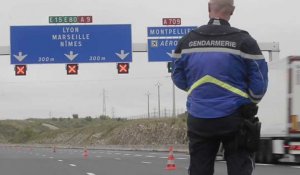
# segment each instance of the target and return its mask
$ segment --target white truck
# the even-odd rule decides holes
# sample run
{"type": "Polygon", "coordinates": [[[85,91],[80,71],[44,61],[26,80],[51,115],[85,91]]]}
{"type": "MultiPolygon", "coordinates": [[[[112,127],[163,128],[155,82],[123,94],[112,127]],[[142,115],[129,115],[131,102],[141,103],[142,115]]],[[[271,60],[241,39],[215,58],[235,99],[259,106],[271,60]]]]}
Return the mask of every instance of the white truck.
{"type": "Polygon", "coordinates": [[[263,99],[259,104],[259,111],[257,115],[262,123],[261,134],[261,140],[259,150],[256,154],[256,161],[263,163],[273,163],[277,161],[286,159],[288,161],[296,162],[300,163],[300,128],[298,118],[300,115],[300,56],[290,56],[283,59],[273,59],[268,63],[269,69],[269,84],[267,92],[263,99]]]}
{"type": "MultiPolygon", "coordinates": [[[[259,149],[255,156],[256,162],[263,163],[275,163],[279,161],[284,162],[293,162],[300,163],[300,125],[299,121],[300,113],[300,56],[289,56],[279,60],[279,43],[259,43],[260,48],[264,53],[269,52],[268,64],[269,72],[268,71],[269,80],[268,89],[262,101],[258,104],[259,108],[257,116],[258,116],[262,124],[261,129],[261,137],[259,149]]],[[[218,155],[223,155],[223,149],[221,145],[218,155]]]]}

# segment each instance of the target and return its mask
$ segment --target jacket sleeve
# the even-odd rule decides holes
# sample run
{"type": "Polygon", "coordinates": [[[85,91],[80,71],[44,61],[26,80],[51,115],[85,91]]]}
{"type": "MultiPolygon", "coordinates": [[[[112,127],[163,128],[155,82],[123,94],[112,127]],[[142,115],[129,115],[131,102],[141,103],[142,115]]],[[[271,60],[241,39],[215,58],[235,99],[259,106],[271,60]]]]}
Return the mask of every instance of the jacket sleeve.
{"type": "Polygon", "coordinates": [[[178,45],[172,57],[173,57],[173,67],[171,76],[174,83],[179,89],[186,91],[188,90],[187,81],[185,71],[185,62],[183,58],[182,57],[180,46],[180,44],[178,44],[178,45]]]}
{"type": "Polygon", "coordinates": [[[268,71],[267,62],[266,62],[256,41],[252,38],[251,38],[247,40],[247,41],[244,45],[242,52],[243,52],[243,57],[244,57],[247,69],[247,77],[248,89],[248,93],[250,100],[254,103],[258,103],[262,99],[265,94],[267,90],[268,84],[268,71]]]}

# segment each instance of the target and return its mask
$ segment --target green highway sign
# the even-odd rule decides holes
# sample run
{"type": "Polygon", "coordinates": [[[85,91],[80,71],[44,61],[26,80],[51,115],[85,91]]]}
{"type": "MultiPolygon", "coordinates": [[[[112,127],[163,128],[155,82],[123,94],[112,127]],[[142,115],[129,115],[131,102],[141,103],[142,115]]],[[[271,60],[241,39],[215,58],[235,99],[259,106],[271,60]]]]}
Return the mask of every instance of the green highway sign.
{"type": "Polygon", "coordinates": [[[52,23],[92,23],[93,21],[93,20],[92,16],[49,16],[49,21],[50,25],[52,23]]]}

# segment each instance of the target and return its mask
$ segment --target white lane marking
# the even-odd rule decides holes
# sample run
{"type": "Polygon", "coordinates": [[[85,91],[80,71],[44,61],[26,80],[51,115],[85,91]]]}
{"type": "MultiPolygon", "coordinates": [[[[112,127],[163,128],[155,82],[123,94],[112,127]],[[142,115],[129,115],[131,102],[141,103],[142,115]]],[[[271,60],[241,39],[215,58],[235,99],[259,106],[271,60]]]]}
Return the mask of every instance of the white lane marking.
{"type": "Polygon", "coordinates": [[[116,155],[120,155],[122,153],[113,153],[116,155]]]}
{"type": "Polygon", "coordinates": [[[97,174],[87,172],[86,174],[89,175],[95,175],[97,174]]]}
{"type": "Polygon", "coordinates": [[[101,158],[103,156],[96,156],[97,158],[101,158]]]}
{"type": "Polygon", "coordinates": [[[133,156],[135,157],[141,157],[142,155],[137,154],[135,155],[133,156]]]}
{"type": "Polygon", "coordinates": [[[157,156],[148,155],[149,156],[145,156],[148,158],[152,158],[157,156]]]}
{"type": "Polygon", "coordinates": [[[126,156],[130,156],[132,154],[123,154],[126,156]]]}
{"type": "Polygon", "coordinates": [[[77,166],[74,164],[69,164],[70,166],[75,167],[77,166]]]}
{"type": "Polygon", "coordinates": [[[63,162],[63,160],[58,160],[59,162],[63,162]]]}
{"type": "Polygon", "coordinates": [[[269,164],[263,164],[259,163],[255,165],[260,166],[273,166],[275,165],[269,164]]]}
{"type": "Polygon", "coordinates": [[[53,159],[55,157],[50,157],[48,158],[53,159]]]}
{"type": "Polygon", "coordinates": [[[116,160],[122,160],[119,158],[113,158],[116,160]]]}
{"type": "Polygon", "coordinates": [[[177,160],[186,160],[188,158],[174,158],[177,160]]]}
{"type": "Polygon", "coordinates": [[[44,157],[46,157],[46,155],[41,155],[44,157]]]}
{"type": "Polygon", "coordinates": [[[151,164],[153,162],[149,162],[143,161],[140,163],[147,164],[151,164]]]}
{"type": "Polygon", "coordinates": [[[169,157],[159,157],[162,159],[167,159],[169,157]]]}
{"type": "Polygon", "coordinates": [[[300,166],[292,166],[290,167],[300,169],[300,166]]]}

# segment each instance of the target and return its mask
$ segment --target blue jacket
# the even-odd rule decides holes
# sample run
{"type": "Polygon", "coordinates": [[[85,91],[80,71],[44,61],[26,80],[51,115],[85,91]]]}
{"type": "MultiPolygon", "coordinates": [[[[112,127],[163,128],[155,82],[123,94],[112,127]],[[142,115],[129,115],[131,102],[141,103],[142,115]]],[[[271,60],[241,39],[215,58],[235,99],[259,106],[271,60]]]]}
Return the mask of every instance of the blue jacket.
{"type": "Polygon", "coordinates": [[[216,118],[228,116],[236,111],[241,105],[248,104],[252,102],[257,103],[261,100],[267,90],[268,80],[267,74],[268,72],[267,64],[262,54],[256,41],[245,31],[234,28],[225,20],[211,19],[208,24],[200,27],[192,31],[180,40],[173,56],[175,60],[173,64],[172,80],[178,88],[187,91],[188,95],[187,100],[187,110],[192,116],[200,118],[216,118]]]}

